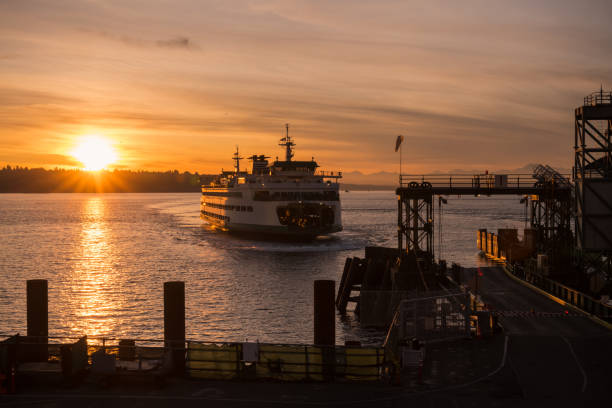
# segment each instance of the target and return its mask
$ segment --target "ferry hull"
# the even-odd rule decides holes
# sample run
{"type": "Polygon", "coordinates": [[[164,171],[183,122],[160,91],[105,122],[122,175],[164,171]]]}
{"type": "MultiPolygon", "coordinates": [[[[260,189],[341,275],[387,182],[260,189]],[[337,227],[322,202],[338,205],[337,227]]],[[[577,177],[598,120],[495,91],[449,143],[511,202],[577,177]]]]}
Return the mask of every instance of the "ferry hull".
{"type": "Polygon", "coordinates": [[[214,227],[233,234],[250,235],[259,237],[264,236],[273,238],[276,237],[283,238],[306,239],[313,239],[318,236],[325,235],[341,231],[344,228],[340,225],[334,225],[311,228],[294,228],[287,226],[264,225],[241,223],[227,223],[221,220],[201,214],[201,219],[205,220],[214,227]]]}

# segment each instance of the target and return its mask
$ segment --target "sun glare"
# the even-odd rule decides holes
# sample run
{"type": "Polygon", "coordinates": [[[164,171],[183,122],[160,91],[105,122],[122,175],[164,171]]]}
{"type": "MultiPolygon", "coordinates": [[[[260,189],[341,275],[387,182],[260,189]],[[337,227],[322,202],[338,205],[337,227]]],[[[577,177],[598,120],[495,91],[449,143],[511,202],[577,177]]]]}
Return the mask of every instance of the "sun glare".
{"type": "Polygon", "coordinates": [[[100,170],[115,162],[118,158],[117,154],[108,140],[95,136],[88,136],[83,138],[79,145],[70,153],[75,157],[75,159],[82,163],[85,169],[92,171],[100,170]]]}

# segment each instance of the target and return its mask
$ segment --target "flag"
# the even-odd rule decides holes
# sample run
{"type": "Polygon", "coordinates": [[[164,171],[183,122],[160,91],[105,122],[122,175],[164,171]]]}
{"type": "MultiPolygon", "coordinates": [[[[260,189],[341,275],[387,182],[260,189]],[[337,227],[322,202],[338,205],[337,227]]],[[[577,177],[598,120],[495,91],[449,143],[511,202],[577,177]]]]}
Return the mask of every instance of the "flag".
{"type": "Polygon", "coordinates": [[[404,139],[404,136],[402,135],[398,135],[396,140],[395,151],[396,152],[398,151],[404,139]]]}

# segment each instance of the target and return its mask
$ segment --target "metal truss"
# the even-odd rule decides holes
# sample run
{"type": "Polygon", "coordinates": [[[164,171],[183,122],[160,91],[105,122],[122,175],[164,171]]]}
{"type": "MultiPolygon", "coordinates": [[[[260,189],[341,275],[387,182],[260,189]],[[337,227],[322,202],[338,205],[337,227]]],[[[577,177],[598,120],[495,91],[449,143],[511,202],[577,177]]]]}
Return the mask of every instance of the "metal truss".
{"type": "Polygon", "coordinates": [[[398,248],[401,253],[407,253],[411,252],[417,255],[421,254],[425,251],[434,260],[434,227],[433,194],[430,186],[425,185],[399,192],[398,197],[398,248]]]}

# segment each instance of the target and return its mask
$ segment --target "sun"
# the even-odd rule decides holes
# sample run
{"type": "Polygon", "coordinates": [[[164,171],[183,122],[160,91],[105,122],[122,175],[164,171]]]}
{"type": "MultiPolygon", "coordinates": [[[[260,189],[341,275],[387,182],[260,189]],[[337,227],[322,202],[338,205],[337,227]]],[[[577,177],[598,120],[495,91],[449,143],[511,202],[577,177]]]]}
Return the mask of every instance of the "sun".
{"type": "Polygon", "coordinates": [[[74,158],[83,164],[83,165],[86,170],[95,171],[100,170],[117,161],[118,156],[110,142],[106,139],[95,136],[84,136],[79,144],[71,153],[74,158]]]}

